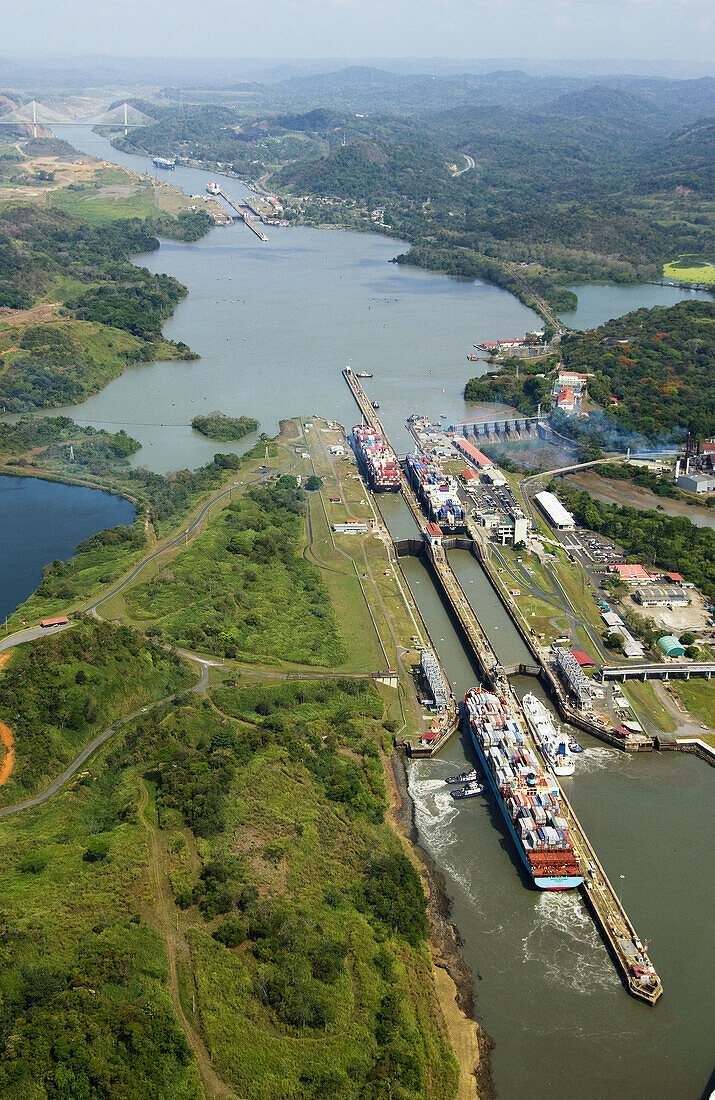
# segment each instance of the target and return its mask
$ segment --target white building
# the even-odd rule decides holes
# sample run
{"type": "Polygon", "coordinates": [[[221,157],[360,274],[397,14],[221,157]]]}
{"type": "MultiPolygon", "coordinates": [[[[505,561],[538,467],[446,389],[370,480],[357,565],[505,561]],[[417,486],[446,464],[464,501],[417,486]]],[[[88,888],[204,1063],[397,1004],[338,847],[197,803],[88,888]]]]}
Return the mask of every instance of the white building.
{"type": "Polygon", "coordinates": [[[549,522],[556,530],[573,530],[575,523],[574,517],[565,508],[553,493],[546,491],[542,491],[536,494],[534,498],[549,522]]]}
{"type": "Polygon", "coordinates": [[[646,588],[637,588],[633,594],[633,599],[644,607],[667,606],[689,606],[691,602],[686,592],[680,587],[676,585],[661,586],[657,585],[652,585],[646,588]]]}

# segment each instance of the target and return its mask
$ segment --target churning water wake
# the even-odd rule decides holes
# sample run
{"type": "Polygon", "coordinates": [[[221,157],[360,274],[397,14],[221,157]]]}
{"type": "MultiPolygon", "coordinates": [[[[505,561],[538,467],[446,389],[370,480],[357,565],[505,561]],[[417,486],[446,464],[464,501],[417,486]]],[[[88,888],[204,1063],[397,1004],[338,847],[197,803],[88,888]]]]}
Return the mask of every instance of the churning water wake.
{"type": "Polygon", "coordinates": [[[574,757],[575,765],[575,775],[583,774],[612,767],[623,754],[618,749],[602,746],[593,746],[586,749],[574,757]]]}
{"type": "Polygon", "coordinates": [[[533,926],[522,939],[524,963],[534,962],[538,964],[545,982],[570,988],[579,993],[587,994],[597,987],[617,990],[621,984],[591,918],[577,893],[543,892],[533,907],[533,926]]]}

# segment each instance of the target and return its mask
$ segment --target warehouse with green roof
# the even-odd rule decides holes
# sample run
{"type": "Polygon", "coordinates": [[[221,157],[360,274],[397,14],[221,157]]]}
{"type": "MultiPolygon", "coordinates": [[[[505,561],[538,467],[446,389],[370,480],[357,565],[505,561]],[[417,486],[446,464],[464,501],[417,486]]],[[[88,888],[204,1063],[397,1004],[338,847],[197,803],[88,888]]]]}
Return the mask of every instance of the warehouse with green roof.
{"type": "Polygon", "coordinates": [[[685,653],[685,648],[678,638],[673,635],[665,635],[658,640],[658,644],[667,657],[682,657],[685,653]]]}

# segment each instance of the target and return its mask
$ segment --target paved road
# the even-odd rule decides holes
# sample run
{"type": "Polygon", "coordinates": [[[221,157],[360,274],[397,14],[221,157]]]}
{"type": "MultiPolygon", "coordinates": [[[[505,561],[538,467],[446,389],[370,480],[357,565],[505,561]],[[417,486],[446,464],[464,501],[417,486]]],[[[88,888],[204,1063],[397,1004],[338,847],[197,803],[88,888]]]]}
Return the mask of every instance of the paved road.
{"type": "Polygon", "coordinates": [[[68,629],[73,624],[69,624],[48,628],[43,628],[39,626],[30,628],[13,633],[0,641],[0,652],[14,647],[26,642],[58,633],[68,629]]]}
{"type": "Polygon", "coordinates": [[[456,178],[460,176],[471,169],[475,169],[475,162],[473,158],[469,155],[465,153],[460,154],[463,156],[467,163],[466,163],[465,167],[459,170],[454,173],[453,178],[456,178]]]}

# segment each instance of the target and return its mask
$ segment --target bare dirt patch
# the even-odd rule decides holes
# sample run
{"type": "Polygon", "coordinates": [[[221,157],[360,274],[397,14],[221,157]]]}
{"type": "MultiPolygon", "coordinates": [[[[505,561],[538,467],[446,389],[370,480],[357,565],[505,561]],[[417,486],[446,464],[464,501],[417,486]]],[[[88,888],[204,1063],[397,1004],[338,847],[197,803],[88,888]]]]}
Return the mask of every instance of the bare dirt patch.
{"type": "MultiPolygon", "coordinates": [[[[0,739],[6,751],[0,764],[0,786],[4,785],[8,780],[12,772],[15,760],[14,736],[10,728],[2,722],[0,722],[0,739]]],[[[0,672],[11,658],[12,652],[0,654],[0,672]]]]}
{"type": "MultiPolygon", "coordinates": [[[[63,303],[59,302],[42,304],[27,310],[12,310],[0,307],[0,321],[12,326],[20,325],[29,322],[34,323],[45,322],[54,318],[63,303]]],[[[4,354],[15,349],[8,348],[4,354]]]]}
{"type": "Polygon", "coordinates": [[[585,471],[574,475],[570,475],[564,479],[579,488],[586,490],[599,499],[623,506],[655,510],[661,507],[667,514],[685,516],[694,522],[705,517],[715,523],[715,513],[713,509],[677,499],[663,498],[628,481],[615,484],[591,471],[585,471]]]}

